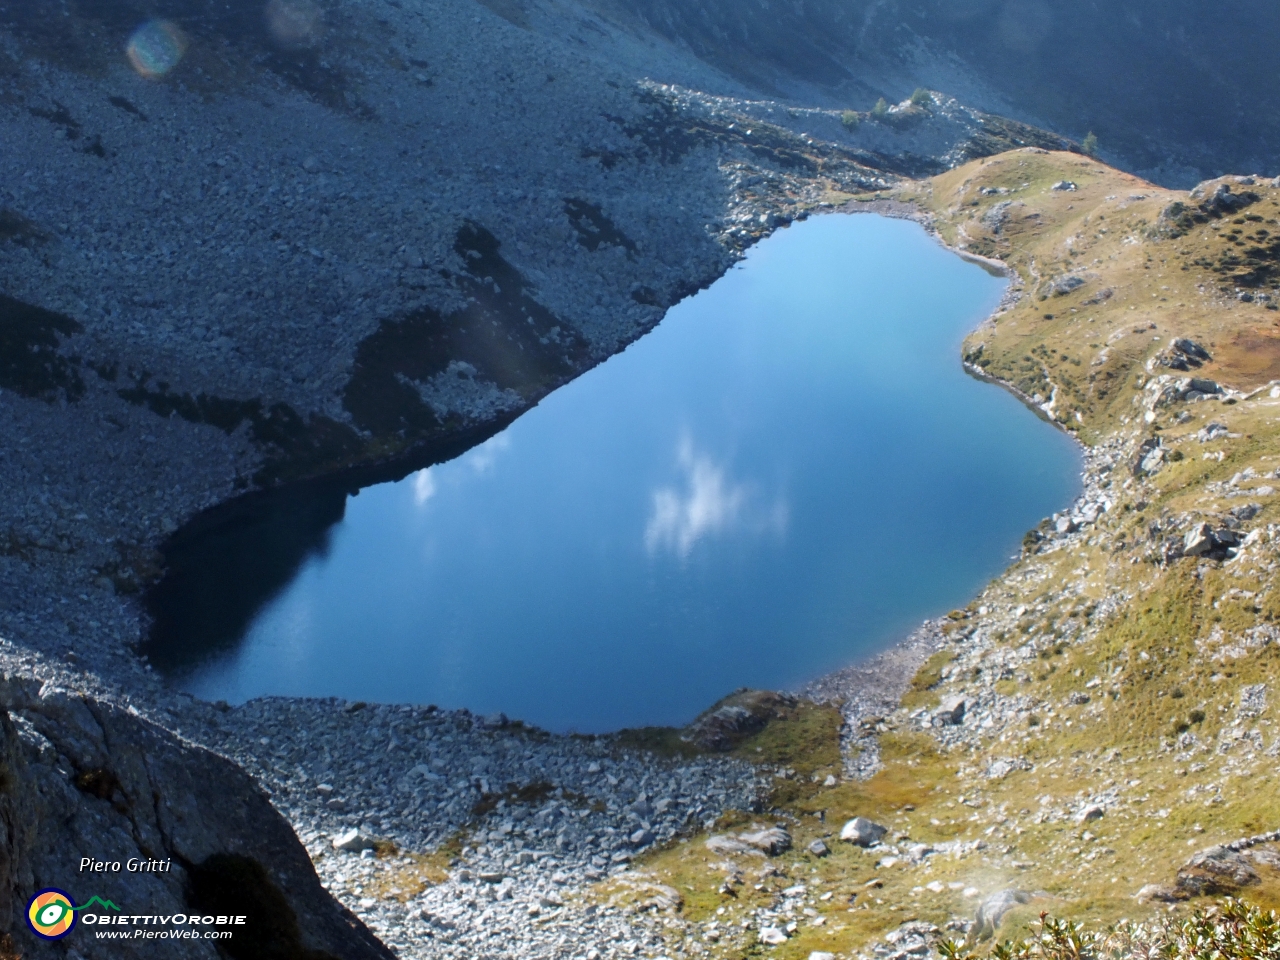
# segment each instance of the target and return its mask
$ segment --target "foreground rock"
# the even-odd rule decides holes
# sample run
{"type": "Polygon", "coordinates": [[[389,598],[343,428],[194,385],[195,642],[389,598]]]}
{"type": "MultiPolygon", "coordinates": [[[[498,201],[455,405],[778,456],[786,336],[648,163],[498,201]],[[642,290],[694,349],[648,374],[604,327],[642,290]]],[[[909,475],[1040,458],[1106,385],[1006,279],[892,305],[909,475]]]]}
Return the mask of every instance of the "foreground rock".
{"type": "MultiPolygon", "coordinates": [[[[187,743],[114,705],[6,676],[0,683],[0,760],[6,775],[0,809],[0,926],[12,932],[21,955],[33,957],[50,955],[48,945],[32,936],[23,918],[30,891],[73,884],[69,893],[81,904],[94,895],[114,903],[127,914],[245,915],[247,924],[232,929],[235,936],[291,956],[306,951],[353,960],[389,960],[391,953],[321,886],[304,847],[258,786],[231,762],[187,743]],[[79,860],[86,856],[114,867],[82,873],[79,860]],[[156,869],[131,870],[141,862],[156,869]]],[[[112,941],[107,950],[82,933],[74,943],[82,957],[156,957],[157,941],[112,941]]],[[[186,940],[165,955],[214,958],[220,955],[208,941],[186,940]]]]}

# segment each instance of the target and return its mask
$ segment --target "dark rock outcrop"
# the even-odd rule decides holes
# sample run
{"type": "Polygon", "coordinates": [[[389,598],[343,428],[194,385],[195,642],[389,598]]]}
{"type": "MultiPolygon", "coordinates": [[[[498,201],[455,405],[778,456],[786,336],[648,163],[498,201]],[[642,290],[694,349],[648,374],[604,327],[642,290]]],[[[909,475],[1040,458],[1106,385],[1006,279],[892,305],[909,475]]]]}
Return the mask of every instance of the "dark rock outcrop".
{"type": "MultiPolygon", "coordinates": [[[[0,925],[13,932],[19,954],[31,958],[55,955],[48,944],[31,935],[21,917],[33,893],[49,886],[64,890],[80,904],[95,896],[117,905],[127,915],[246,915],[247,921],[223,947],[228,957],[293,957],[311,960],[388,960],[391,955],[362,924],[323,889],[300,842],[260,788],[232,762],[181,741],[166,730],[122,708],[63,690],[7,677],[0,684],[0,895],[0,925]],[[130,871],[129,860],[168,863],[168,870],[130,871]],[[82,856],[122,868],[81,872],[82,856]]],[[[213,943],[200,940],[114,940],[110,957],[216,957],[213,943]]],[[[86,958],[105,956],[82,930],[72,930],[75,948],[86,958]]]]}
{"type": "Polygon", "coordinates": [[[694,721],[682,735],[682,739],[702,749],[720,752],[730,751],[747,738],[763,729],[771,719],[780,719],[785,711],[798,703],[797,699],[787,694],[742,688],[718,703],[694,721]]]}

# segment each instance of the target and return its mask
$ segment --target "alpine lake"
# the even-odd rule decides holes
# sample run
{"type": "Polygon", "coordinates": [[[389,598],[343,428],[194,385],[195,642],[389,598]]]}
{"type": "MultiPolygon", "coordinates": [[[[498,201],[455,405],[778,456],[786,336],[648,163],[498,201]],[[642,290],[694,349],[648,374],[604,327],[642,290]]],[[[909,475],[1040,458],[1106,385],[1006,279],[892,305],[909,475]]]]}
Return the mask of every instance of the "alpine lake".
{"type": "Polygon", "coordinates": [[[242,529],[213,532],[188,550],[182,583],[167,596],[167,627],[145,650],[172,683],[202,698],[235,702],[266,695],[329,697],[495,711],[553,731],[602,732],[627,727],[684,723],[735,687],[786,689],[886,648],[927,618],[964,604],[1017,553],[1024,532],[1079,494],[1081,458],[1077,444],[1004,390],[966,375],[959,358],[961,338],[997,307],[1006,282],[946,250],[913,223],[870,215],[829,215],[794,224],[761,242],[724,278],[674,307],[651,334],[549,396],[497,435],[452,460],[392,482],[315,503],[294,503],[242,529]],[[215,602],[218,581],[230,577],[234,603],[215,602]]]}

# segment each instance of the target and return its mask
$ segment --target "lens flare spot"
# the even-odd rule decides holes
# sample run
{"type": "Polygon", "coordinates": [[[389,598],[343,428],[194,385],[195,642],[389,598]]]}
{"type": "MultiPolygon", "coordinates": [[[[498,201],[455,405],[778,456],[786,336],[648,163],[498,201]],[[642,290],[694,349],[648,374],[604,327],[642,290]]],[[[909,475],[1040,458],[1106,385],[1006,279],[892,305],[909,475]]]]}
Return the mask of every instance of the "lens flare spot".
{"type": "Polygon", "coordinates": [[[171,71],[180,62],[188,47],[187,38],[178,26],[169,21],[152,20],[138,28],[131,37],[127,47],[127,54],[131,64],[138,73],[147,78],[159,78],[171,71]]]}
{"type": "Polygon", "coordinates": [[[270,0],[266,7],[266,16],[268,28],[277,42],[286,47],[294,48],[311,46],[319,39],[322,28],[322,14],[320,8],[310,0],[270,0]]]}

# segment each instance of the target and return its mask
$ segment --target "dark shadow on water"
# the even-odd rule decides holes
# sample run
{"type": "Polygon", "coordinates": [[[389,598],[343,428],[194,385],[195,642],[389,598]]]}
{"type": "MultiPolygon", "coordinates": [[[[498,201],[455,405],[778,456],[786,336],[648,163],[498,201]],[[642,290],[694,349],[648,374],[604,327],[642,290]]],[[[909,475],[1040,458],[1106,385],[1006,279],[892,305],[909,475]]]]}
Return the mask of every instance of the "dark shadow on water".
{"type": "Polygon", "coordinates": [[[147,592],[144,602],[153,622],[150,632],[140,650],[163,676],[179,681],[198,667],[235,652],[258,613],[290,584],[308,558],[326,554],[333,527],[344,518],[347,497],[370,485],[398,481],[420,469],[451,460],[507,428],[517,415],[508,412],[489,422],[470,427],[386,461],[343,470],[334,475],[275,489],[253,492],[211,508],[182,527],[161,546],[165,570],[163,578],[147,592]]]}
{"type": "Polygon", "coordinates": [[[307,558],[327,553],[332,529],[345,515],[346,490],[332,490],[274,495],[238,505],[229,516],[213,517],[192,524],[177,533],[165,546],[166,576],[146,597],[154,625],[142,650],[161,673],[180,676],[198,666],[235,650],[256,615],[290,583],[307,558]]]}

